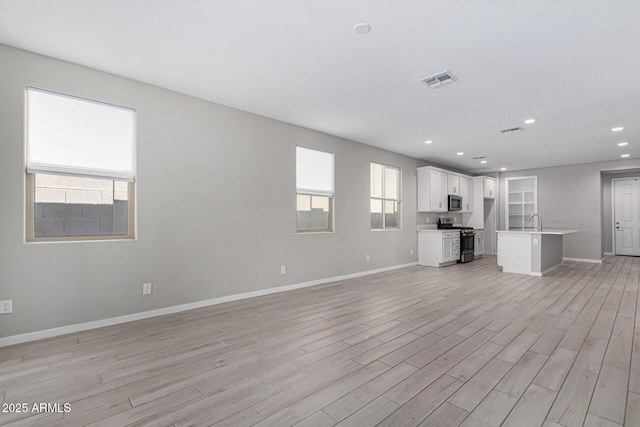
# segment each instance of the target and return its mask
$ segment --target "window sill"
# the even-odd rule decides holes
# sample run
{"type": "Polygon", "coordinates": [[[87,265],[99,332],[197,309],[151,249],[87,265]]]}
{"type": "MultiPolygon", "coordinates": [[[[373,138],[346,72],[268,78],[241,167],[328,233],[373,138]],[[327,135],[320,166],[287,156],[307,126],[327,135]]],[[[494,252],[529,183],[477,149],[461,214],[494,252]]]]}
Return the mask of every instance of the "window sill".
{"type": "Polygon", "coordinates": [[[53,237],[45,238],[25,239],[24,243],[29,244],[42,244],[65,243],[83,243],[106,242],[127,242],[136,241],[138,237],[123,237],[109,238],[106,236],[101,236],[97,238],[57,238],[53,237]]]}

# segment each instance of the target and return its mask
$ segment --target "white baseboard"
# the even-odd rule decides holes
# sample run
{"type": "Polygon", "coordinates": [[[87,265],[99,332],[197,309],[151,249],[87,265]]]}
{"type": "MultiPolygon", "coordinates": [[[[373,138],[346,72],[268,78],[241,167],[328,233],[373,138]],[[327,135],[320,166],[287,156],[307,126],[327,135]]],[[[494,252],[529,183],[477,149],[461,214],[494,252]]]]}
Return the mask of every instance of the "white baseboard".
{"type": "Polygon", "coordinates": [[[596,263],[601,263],[603,262],[602,259],[598,260],[599,259],[589,259],[577,258],[573,258],[563,257],[563,261],[573,261],[577,262],[596,263]]]}
{"type": "Polygon", "coordinates": [[[222,297],[162,308],[158,309],[94,321],[60,327],[0,338],[0,347],[23,343],[88,330],[169,314],[234,301],[313,286],[355,278],[378,273],[399,269],[417,265],[417,261],[411,263],[387,267],[339,276],[261,290],[222,297]]]}
{"type": "Polygon", "coordinates": [[[616,255],[612,252],[604,252],[603,255],[608,256],[613,256],[616,255]]]}

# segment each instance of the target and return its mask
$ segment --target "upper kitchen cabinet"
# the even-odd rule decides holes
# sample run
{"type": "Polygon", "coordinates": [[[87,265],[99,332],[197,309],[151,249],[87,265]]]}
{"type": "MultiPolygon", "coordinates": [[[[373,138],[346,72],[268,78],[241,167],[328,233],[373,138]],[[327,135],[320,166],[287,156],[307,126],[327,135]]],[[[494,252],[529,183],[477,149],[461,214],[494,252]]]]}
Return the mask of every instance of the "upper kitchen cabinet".
{"type": "Polygon", "coordinates": [[[448,212],[448,176],[445,172],[429,167],[417,168],[418,176],[418,181],[417,185],[418,195],[418,211],[425,212],[448,212]]]}
{"type": "Polygon", "coordinates": [[[526,177],[508,178],[505,181],[505,193],[507,199],[505,205],[505,217],[507,220],[507,230],[533,230],[535,225],[534,221],[528,221],[531,215],[537,212],[537,176],[526,177]]]}
{"type": "Polygon", "coordinates": [[[487,199],[495,199],[496,197],[496,180],[492,178],[486,177],[485,176],[483,180],[484,190],[484,198],[487,199]]]}
{"type": "MultiPolygon", "coordinates": [[[[423,212],[448,212],[448,196],[453,195],[461,197],[462,201],[462,208],[459,212],[465,213],[471,212],[474,206],[473,197],[473,179],[470,177],[435,167],[423,167],[417,169],[418,173],[418,211],[423,212]]],[[[495,183],[494,185],[494,194],[495,192],[495,183]]]]}
{"type": "Polygon", "coordinates": [[[461,195],[461,186],[460,188],[461,179],[459,176],[453,175],[448,175],[447,177],[448,189],[448,194],[455,195],[461,195]]]}
{"type": "Polygon", "coordinates": [[[460,195],[462,199],[462,213],[468,213],[473,211],[474,202],[473,191],[473,178],[460,177],[460,195]]]}

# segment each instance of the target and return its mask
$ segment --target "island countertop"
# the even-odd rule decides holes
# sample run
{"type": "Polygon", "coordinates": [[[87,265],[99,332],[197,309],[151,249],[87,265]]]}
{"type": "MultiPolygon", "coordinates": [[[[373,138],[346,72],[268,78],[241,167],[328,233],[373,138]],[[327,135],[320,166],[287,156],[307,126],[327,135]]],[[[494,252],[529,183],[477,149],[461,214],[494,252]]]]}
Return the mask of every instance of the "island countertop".
{"type": "Polygon", "coordinates": [[[543,229],[542,231],[532,230],[499,230],[495,233],[507,233],[530,234],[540,234],[545,235],[543,234],[556,235],[564,235],[577,233],[581,231],[577,229],[543,229]]]}

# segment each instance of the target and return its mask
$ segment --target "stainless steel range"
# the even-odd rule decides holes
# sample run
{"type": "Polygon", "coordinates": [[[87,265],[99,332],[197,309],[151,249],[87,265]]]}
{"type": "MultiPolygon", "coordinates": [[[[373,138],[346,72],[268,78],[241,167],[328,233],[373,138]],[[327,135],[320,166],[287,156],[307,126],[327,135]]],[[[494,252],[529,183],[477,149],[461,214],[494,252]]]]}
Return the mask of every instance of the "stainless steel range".
{"type": "Polygon", "coordinates": [[[437,227],[439,229],[456,229],[460,231],[460,256],[459,263],[464,263],[474,261],[474,248],[475,232],[473,227],[454,226],[454,219],[450,217],[445,217],[440,219],[439,217],[437,227]]]}

